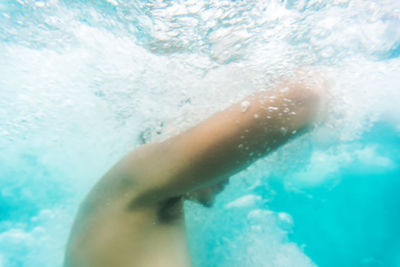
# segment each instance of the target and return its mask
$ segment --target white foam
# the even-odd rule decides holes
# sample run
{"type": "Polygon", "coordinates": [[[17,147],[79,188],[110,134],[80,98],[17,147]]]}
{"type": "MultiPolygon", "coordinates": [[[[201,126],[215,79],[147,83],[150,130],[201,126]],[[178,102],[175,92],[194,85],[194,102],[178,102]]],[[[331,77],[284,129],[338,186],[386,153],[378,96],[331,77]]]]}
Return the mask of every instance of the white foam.
{"type": "Polygon", "coordinates": [[[257,203],[261,201],[261,197],[256,195],[249,194],[241,197],[229,203],[225,206],[227,209],[234,208],[241,208],[250,206],[254,206],[257,203]]]}

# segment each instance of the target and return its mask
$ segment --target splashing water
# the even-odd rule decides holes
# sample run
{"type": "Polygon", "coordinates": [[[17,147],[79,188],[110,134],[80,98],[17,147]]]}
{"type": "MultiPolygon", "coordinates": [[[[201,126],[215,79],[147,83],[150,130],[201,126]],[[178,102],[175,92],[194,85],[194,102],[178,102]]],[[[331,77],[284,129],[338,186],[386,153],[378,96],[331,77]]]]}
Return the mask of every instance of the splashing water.
{"type": "Polygon", "coordinates": [[[232,178],[231,184],[219,198],[215,207],[207,211],[194,204],[186,205],[189,240],[195,266],[400,266],[399,198],[400,128],[400,58],[400,5],[398,1],[351,0],[185,1],[139,1],[117,0],[84,1],[56,0],[2,0],[0,7],[0,267],[60,266],[66,240],[78,203],[98,178],[127,151],[143,143],[169,136],[194,124],[252,92],[263,89],[278,75],[289,76],[300,67],[307,66],[322,72],[331,82],[330,110],[327,121],[323,126],[296,140],[232,178]]]}

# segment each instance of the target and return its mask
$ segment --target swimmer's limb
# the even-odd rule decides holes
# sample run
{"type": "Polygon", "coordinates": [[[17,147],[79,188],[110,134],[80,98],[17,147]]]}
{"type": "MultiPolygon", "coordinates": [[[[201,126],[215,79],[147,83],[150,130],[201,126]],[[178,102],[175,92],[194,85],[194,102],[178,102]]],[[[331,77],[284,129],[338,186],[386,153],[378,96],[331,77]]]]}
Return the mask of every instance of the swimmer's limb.
{"type": "Polygon", "coordinates": [[[274,89],[253,94],[231,107],[212,116],[193,128],[163,142],[145,145],[127,155],[111,170],[104,176],[91,193],[92,197],[99,199],[109,196],[123,196],[129,200],[132,205],[139,205],[156,203],[169,198],[183,195],[187,193],[216,183],[238,172],[256,160],[272,151],[306,130],[313,124],[323,98],[320,86],[304,82],[290,83],[281,82],[274,89]]]}

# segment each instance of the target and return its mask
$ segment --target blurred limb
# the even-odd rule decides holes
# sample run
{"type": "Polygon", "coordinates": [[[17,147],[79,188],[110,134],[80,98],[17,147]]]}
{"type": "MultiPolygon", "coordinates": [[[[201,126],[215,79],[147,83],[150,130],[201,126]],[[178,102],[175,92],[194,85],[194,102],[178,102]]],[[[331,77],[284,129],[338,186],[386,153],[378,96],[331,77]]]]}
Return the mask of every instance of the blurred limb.
{"type": "Polygon", "coordinates": [[[274,84],[272,90],[265,90],[254,93],[241,101],[222,111],[215,114],[189,130],[162,142],[145,145],[131,152],[113,167],[99,182],[88,196],[87,201],[92,203],[101,202],[111,198],[119,198],[121,203],[129,203],[131,207],[156,204],[171,198],[181,196],[188,193],[217,183],[243,169],[253,162],[281,146],[291,139],[312,128],[323,112],[325,108],[326,91],[323,79],[300,70],[293,77],[280,80],[274,84]]]}

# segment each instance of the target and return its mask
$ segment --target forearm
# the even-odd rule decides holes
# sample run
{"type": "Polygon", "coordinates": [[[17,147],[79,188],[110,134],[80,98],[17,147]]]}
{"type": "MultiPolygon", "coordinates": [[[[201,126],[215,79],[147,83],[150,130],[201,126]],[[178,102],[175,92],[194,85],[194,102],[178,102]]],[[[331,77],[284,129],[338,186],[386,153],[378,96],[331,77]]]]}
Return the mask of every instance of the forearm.
{"type": "Polygon", "coordinates": [[[322,95],[314,88],[308,90],[304,84],[279,85],[273,90],[256,93],[223,111],[219,112],[188,131],[162,142],[144,146],[131,153],[117,165],[111,176],[126,177],[123,179],[134,181],[133,193],[139,203],[153,202],[190,192],[217,182],[239,171],[253,162],[301,133],[312,124],[322,95]]]}
{"type": "Polygon", "coordinates": [[[197,184],[211,183],[218,178],[231,175],[301,133],[312,124],[320,99],[320,94],[314,90],[306,89],[304,85],[297,85],[287,89],[281,88],[265,92],[259,92],[250,96],[242,101],[221,112],[216,114],[182,135],[172,139],[173,146],[180,151],[175,154],[181,155],[182,168],[179,172],[181,176],[188,176],[198,180],[197,184]]]}

